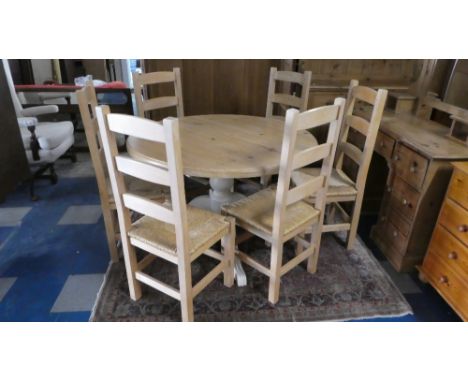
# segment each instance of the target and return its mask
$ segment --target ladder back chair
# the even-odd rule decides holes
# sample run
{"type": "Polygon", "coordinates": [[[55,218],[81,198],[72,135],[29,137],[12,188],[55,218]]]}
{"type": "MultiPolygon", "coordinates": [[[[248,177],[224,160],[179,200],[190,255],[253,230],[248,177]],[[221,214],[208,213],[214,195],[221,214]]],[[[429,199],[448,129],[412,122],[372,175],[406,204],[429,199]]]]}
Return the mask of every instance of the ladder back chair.
{"type": "Polygon", "coordinates": [[[337,98],[334,105],[321,107],[301,113],[294,109],[289,109],[286,114],[284,133],[280,161],[279,177],[276,190],[272,187],[264,189],[244,199],[223,207],[223,213],[235,217],[238,226],[272,244],[271,245],[270,267],[265,266],[245,253],[237,251],[238,259],[269,277],[269,287],[268,298],[271,303],[275,303],[279,300],[280,278],[304,260],[308,260],[307,269],[313,274],[316,270],[319,252],[326,194],[336,149],[345,103],[344,98],[337,98]],[[328,137],[325,143],[300,151],[295,149],[298,130],[312,129],[329,123],[328,137]],[[317,176],[298,186],[290,189],[290,179],[292,171],[322,160],[322,166],[317,176]],[[294,238],[298,244],[295,257],[283,265],[283,246],[285,242],[294,238]],[[315,193],[317,197],[313,206],[302,200],[315,193]],[[308,231],[313,232],[308,241],[301,235],[308,231]]]}
{"type": "MultiPolygon", "coordinates": [[[[302,73],[290,71],[278,71],[276,67],[271,67],[270,72],[267,101],[266,114],[266,118],[285,118],[282,116],[274,115],[274,104],[277,104],[285,110],[288,108],[295,108],[302,112],[307,110],[308,101],[311,79],[312,76],[311,71],[306,71],[302,73]],[[301,93],[299,97],[294,94],[289,94],[291,89],[291,84],[300,85],[301,87],[301,93]],[[286,87],[289,91],[286,93],[277,92],[277,81],[288,84],[286,87]]],[[[271,181],[271,175],[260,177],[260,184],[263,186],[267,186],[271,181]]]]}
{"type": "MultiPolygon", "coordinates": [[[[118,261],[118,257],[117,243],[120,238],[117,221],[116,208],[105,160],[100,133],[95,114],[95,109],[98,105],[95,89],[91,84],[87,84],[86,86],[76,92],[77,99],[83,125],[97,182],[107,239],[111,258],[113,262],[118,261]]],[[[137,193],[151,195],[152,199],[163,201],[169,196],[169,189],[136,179],[127,177],[125,180],[128,188],[137,193]]]]}
{"type": "MultiPolygon", "coordinates": [[[[328,220],[334,224],[325,224],[322,232],[341,231],[347,231],[346,246],[348,250],[352,249],[356,237],[367,175],[384,109],[388,91],[383,89],[376,90],[359,85],[357,80],[352,80],[349,89],[345,114],[336,156],[334,168],[331,175],[330,182],[326,198],[330,207],[330,215],[328,220]],[[356,101],[360,101],[372,106],[371,116],[369,120],[354,114],[356,101]],[[343,170],[343,164],[345,156],[359,167],[355,179],[351,179],[343,170]],[[363,150],[347,140],[350,128],[365,138],[363,150]],[[339,203],[352,201],[353,205],[351,215],[347,213],[339,203]],[[344,219],[344,223],[334,223],[335,210],[339,210],[344,219]]],[[[292,175],[293,183],[299,185],[318,174],[319,169],[313,168],[308,168],[296,171],[292,175]]],[[[307,200],[313,204],[315,197],[312,197],[307,200]]]]}
{"type": "Polygon", "coordinates": [[[147,112],[175,106],[177,110],[177,117],[180,118],[184,116],[184,112],[182,90],[181,76],[179,68],[174,68],[173,71],[166,71],[147,73],[133,73],[133,82],[138,115],[143,118],[147,112]],[[165,83],[174,83],[174,96],[165,96],[150,98],[147,97],[147,92],[144,86],[162,84],[165,83]]]}
{"type": "Polygon", "coordinates": [[[137,117],[119,114],[110,114],[107,105],[96,109],[107,164],[118,214],[126,271],[131,299],[138,300],[141,296],[141,284],[145,284],[180,301],[183,321],[193,321],[193,299],[197,295],[221,273],[224,273],[224,284],[229,287],[233,285],[234,273],[235,224],[233,219],[186,205],[178,121],[173,118],[167,118],[161,123],[137,117]],[[165,144],[167,162],[157,166],[118,153],[114,133],[120,133],[155,142],[165,144]],[[123,178],[123,174],[170,187],[171,202],[159,203],[133,193],[127,190],[123,178]],[[143,270],[157,257],[175,264],[178,271],[178,287],[167,284],[153,277],[143,270]],[[220,262],[196,284],[192,287],[191,263],[204,253],[220,262]],[[132,223],[129,211],[134,211],[144,216],[132,223]],[[138,261],[135,248],[142,250],[148,254],[138,261]],[[221,239],[222,253],[210,248],[221,239]]]}
{"type": "Polygon", "coordinates": [[[273,117],[273,112],[274,104],[278,104],[283,106],[295,108],[302,112],[307,110],[308,99],[311,80],[312,75],[310,71],[306,71],[303,73],[288,71],[279,71],[274,66],[270,70],[266,115],[267,119],[273,117]],[[290,84],[297,84],[301,86],[301,95],[297,96],[293,94],[280,93],[276,92],[276,82],[279,81],[286,82],[290,84]]]}

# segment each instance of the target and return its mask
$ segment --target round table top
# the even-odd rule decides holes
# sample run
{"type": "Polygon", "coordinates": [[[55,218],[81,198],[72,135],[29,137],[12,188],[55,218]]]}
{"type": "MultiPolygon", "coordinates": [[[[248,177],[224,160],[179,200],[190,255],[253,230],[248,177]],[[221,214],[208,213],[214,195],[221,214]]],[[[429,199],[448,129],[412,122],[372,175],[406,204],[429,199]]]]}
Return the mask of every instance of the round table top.
{"type": "MultiPolygon", "coordinates": [[[[209,178],[245,178],[256,177],[278,173],[284,126],[284,121],[280,119],[241,115],[207,115],[191,116],[179,118],[179,125],[184,175],[209,178]]],[[[127,142],[127,148],[129,155],[137,159],[156,164],[167,161],[164,145],[132,137],[128,137],[127,142]]],[[[318,144],[315,137],[306,130],[299,132],[296,147],[299,151],[318,144]]]]}

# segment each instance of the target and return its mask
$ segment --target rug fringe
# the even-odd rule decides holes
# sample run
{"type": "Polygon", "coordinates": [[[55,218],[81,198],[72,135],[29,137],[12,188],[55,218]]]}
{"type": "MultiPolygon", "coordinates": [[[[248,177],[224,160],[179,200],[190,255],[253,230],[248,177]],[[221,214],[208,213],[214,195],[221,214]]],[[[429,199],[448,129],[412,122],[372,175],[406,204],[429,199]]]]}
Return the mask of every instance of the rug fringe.
{"type": "Polygon", "coordinates": [[[106,272],[101,285],[98,292],[97,293],[95,301],[92,308],[90,316],[88,320],[88,322],[93,322],[94,320],[95,315],[97,306],[102,294],[108,278],[113,263],[110,261],[107,268],[106,272]]]}

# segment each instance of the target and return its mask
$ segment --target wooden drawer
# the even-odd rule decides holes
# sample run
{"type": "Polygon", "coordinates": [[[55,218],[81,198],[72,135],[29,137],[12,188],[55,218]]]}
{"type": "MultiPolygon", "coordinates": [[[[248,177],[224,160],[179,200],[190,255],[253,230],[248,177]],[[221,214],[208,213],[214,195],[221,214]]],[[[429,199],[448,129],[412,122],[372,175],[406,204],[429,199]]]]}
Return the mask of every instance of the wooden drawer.
{"type": "Polygon", "coordinates": [[[381,155],[385,158],[389,160],[391,159],[395,143],[395,140],[386,134],[381,132],[378,132],[375,145],[375,151],[381,155]]]}
{"type": "Polygon", "coordinates": [[[448,197],[452,199],[463,206],[464,208],[468,210],[468,174],[465,173],[455,168],[449,187],[448,197]]]}
{"type": "Polygon", "coordinates": [[[408,239],[393,221],[389,220],[387,223],[385,235],[385,240],[390,246],[395,248],[399,253],[404,254],[406,250],[408,239]]]}
{"type": "Polygon", "coordinates": [[[441,261],[431,252],[429,252],[425,259],[422,267],[423,273],[428,279],[433,287],[437,289],[440,294],[444,297],[461,316],[465,321],[468,317],[468,287],[445,262],[441,261]]]}
{"type": "Polygon", "coordinates": [[[412,221],[415,215],[419,200],[420,196],[419,192],[415,190],[407,184],[402,179],[397,176],[395,176],[391,189],[391,193],[389,211],[395,211],[404,217],[412,221]]]}
{"type": "Polygon", "coordinates": [[[409,184],[418,189],[421,189],[428,166],[428,160],[405,146],[401,144],[398,144],[393,157],[395,169],[395,173],[405,180],[409,184]]]}
{"type": "Polygon", "coordinates": [[[458,272],[460,276],[464,276],[468,281],[468,248],[464,245],[444,228],[440,225],[437,225],[433,233],[430,244],[429,251],[444,261],[458,272]]]}
{"type": "Polygon", "coordinates": [[[389,209],[388,216],[389,214],[389,219],[392,223],[392,224],[396,226],[401,233],[406,237],[410,236],[411,230],[411,224],[409,223],[405,220],[393,209],[389,209]]]}
{"type": "Polygon", "coordinates": [[[454,202],[450,199],[446,199],[442,207],[439,218],[439,223],[446,228],[465,245],[468,246],[468,211],[459,205],[454,202]]]}

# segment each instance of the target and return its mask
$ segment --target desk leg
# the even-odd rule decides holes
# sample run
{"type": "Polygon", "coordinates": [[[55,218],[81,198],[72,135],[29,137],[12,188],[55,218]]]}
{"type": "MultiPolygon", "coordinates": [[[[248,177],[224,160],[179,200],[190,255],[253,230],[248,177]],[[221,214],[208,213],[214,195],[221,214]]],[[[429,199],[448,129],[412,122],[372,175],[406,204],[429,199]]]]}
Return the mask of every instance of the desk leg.
{"type": "MultiPolygon", "coordinates": [[[[233,192],[234,183],[233,179],[219,178],[210,178],[210,184],[211,188],[208,195],[204,195],[193,199],[189,204],[192,206],[199,208],[214,211],[212,212],[220,213],[222,205],[228,204],[246,197],[242,194],[233,192]]],[[[246,286],[247,284],[247,278],[241,262],[236,256],[234,266],[236,282],[239,287],[246,286]]]]}

